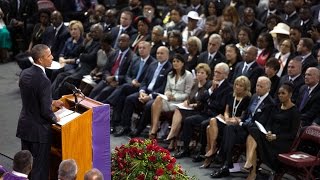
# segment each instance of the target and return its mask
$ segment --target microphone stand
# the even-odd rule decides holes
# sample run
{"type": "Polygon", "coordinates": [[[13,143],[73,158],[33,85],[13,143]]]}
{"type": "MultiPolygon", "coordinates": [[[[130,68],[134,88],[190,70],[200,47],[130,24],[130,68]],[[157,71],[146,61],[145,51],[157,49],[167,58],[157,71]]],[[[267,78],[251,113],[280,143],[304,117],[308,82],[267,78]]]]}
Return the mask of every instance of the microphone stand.
{"type": "Polygon", "coordinates": [[[77,112],[78,110],[79,101],[78,103],[77,93],[79,93],[77,91],[73,91],[73,95],[75,100],[75,110],[73,111],[77,112]]]}

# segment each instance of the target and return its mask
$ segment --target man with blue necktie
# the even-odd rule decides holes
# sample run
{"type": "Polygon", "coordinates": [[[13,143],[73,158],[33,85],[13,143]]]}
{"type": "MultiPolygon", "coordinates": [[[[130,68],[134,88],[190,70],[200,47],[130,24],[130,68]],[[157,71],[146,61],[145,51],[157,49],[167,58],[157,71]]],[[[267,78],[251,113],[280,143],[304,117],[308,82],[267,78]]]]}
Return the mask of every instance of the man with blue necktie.
{"type": "MultiPolygon", "coordinates": [[[[125,105],[123,110],[121,114],[121,119],[120,126],[117,127],[116,132],[113,136],[121,136],[125,134],[130,132],[131,121],[131,117],[134,111],[134,110],[143,111],[141,122],[151,122],[146,119],[151,118],[151,115],[150,113],[145,114],[145,112],[151,112],[151,107],[154,100],[159,93],[163,94],[166,84],[168,74],[171,70],[172,66],[168,59],[169,59],[169,49],[164,46],[160,46],[157,51],[157,62],[152,63],[149,67],[143,80],[141,84],[139,92],[132,94],[125,99],[125,105]],[[143,107],[143,109],[140,108],[143,107]]],[[[141,127],[137,131],[133,133],[135,136],[141,133],[145,126],[145,123],[142,123],[141,127]]]]}
{"type": "Polygon", "coordinates": [[[235,124],[226,126],[224,130],[221,145],[219,152],[218,157],[221,158],[223,163],[221,168],[212,172],[211,177],[214,178],[218,178],[225,177],[230,175],[229,168],[233,168],[232,153],[232,149],[235,144],[244,144],[246,141],[248,135],[247,128],[251,127],[255,125],[254,121],[259,121],[262,125],[266,125],[268,118],[272,108],[276,104],[272,98],[269,94],[271,83],[270,79],[264,76],[258,78],[256,85],[256,94],[253,95],[247,110],[245,114],[242,119],[238,119],[238,122],[235,122],[235,124]]]}

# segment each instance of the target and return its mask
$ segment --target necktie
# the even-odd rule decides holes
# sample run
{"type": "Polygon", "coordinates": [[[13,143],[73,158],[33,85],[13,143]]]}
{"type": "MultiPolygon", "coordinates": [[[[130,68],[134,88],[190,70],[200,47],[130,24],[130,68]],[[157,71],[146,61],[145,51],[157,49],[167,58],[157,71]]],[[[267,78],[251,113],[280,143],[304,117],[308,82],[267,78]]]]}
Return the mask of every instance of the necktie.
{"type": "Polygon", "coordinates": [[[208,61],[208,65],[210,65],[213,59],[213,56],[211,55],[209,55],[208,61]]]}
{"type": "Polygon", "coordinates": [[[113,66],[111,71],[111,75],[115,75],[115,74],[119,67],[122,56],[122,53],[119,53],[119,55],[113,66]]]}
{"type": "Polygon", "coordinates": [[[301,111],[306,103],[309,97],[309,94],[310,88],[308,88],[310,87],[306,88],[301,102],[299,106],[299,111],[301,111]]]}
{"type": "Polygon", "coordinates": [[[154,73],[152,80],[148,86],[148,90],[151,91],[152,91],[155,84],[158,76],[162,67],[159,63],[158,66],[155,72],[154,73]]]}
{"type": "Polygon", "coordinates": [[[257,108],[258,108],[258,104],[260,100],[260,97],[257,97],[253,102],[251,105],[249,110],[250,110],[252,117],[254,115],[257,108]]]}
{"type": "Polygon", "coordinates": [[[141,59],[140,61],[139,70],[137,76],[136,75],[136,79],[137,81],[140,77],[141,76],[144,65],[144,63],[141,59]]]}
{"type": "Polygon", "coordinates": [[[248,69],[248,65],[245,65],[244,70],[243,68],[242,74],[243,74],[247,73],[248,69]]]}

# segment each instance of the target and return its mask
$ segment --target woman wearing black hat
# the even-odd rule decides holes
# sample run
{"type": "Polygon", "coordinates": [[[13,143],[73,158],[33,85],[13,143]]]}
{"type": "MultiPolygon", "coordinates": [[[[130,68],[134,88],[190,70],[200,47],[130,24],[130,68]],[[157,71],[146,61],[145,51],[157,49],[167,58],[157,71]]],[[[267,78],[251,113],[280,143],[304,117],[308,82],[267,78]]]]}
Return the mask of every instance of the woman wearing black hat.
{"type": "Polygon", "coordinates": [[[133,41],[131,44],[131,49],[132,47],[133,52],[137,53],[137,50],[139,42],[144,41],[150,41],[151,39],[150,30],[150,23],[148,19],[146,17],[142,16],[137,16],[134,21],[136,26],[137,26],[138,32],[137,34],[136,34],[132,37],[133,41]]]}

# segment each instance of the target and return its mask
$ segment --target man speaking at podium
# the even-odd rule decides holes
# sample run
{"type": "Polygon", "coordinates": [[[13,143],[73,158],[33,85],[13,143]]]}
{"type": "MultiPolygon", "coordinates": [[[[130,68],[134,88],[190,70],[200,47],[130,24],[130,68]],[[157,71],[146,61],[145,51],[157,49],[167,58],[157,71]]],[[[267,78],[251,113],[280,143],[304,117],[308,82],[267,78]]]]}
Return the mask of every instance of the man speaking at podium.
{"type": "Polygon", "coordinates": [[[51,66],[53,57],[48,46],[42,44],[38,44],[33,47],[31,51],[31,55],[34,61],[34,65],[27,69],[23,70],[20,75],[19,84],[22,101],[22,108],[18,123],[16,136],[21,139],[21,144],[22,150],[29,150],[34,158],[32,170],[30,174],[30,180],[44,180],[48,179],[49,171],[49,159],[51,135],[51,124],[58,122],[60,119],[53,114],[52,107],[56,107],[60,108],[63,106],[63,102],[58,100],[56,101],[51,99],[51,83],[45,73],[45,68],[51,66]]]}

